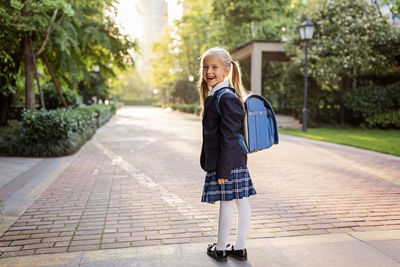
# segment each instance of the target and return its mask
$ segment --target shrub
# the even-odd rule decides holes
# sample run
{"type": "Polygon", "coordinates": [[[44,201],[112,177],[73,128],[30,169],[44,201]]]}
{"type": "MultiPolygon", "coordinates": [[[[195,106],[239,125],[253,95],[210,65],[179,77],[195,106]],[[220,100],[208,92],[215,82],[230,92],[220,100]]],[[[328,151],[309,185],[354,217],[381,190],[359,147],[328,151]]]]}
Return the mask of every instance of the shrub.
{"type": "Polygon", "coordinates": [[[366,119],[366,120],[370,127],[374,127],[379,126],[382,128],[395,128],[400,129],[400,108],[399,110],[388,112],[386,113],[373,115],[373,116],[366,119]]]}
{"type": "Polygon", "coordinates": [[[157,100],[158,99],[152,98],[143,99],[129,98],[121,98],[120,101],[125,105],[150,105],[154,104],[157,100]]]}
{"type": "Polygon", "coordinates": [[[8,155],[23,156],[38,156],[42,157],[53,156],[62,156],[74,153],[95,133],[96,129],[107,121],[114,113],[116,109],[116,105],[95,105],[81,108],[73,109],[39,110],[34,112],[24,111],[22,117],[22,126],[16,129],[11,133],[0,140],[0,151],[4,152],[8,155]]]}
{"type": "Polygon", "coordinates": [[[115,113],[116,109],[116,104],[111,104],[113,105],[95,105],[87,106],[80,108],[81,110],[90,113],[94,111],[97,122],[97,127],[99,127],[103,125],[110,117],[111,119],[111,115],[115,113]]]}
{"type": "Polygon", "coordinates": [[[400,108],[400,81],[386,86],[382,85],[381,86],[373,85],[366,86],[353,89],[345,94],[345,99],[346,106],[361,115],[362,119],[367,123],[369,127],[375,127],[388,128],[392,127],[399,128],[400,120],[399,112],[400,108]]]}
{"type": "MultiPolygon", "coordinates": [[[[43,92],[45,103],[47,109],[54,109],[64,107],[60,99],[56,89],[53,83],[48,83],[43,86],[43,92]]],[[[61,89],[63,96],[69,107],[78,107],[80,103],[80,99],[78,93],[75,91],[65,87],[62,87],[61,89]]]]}
{"type": "Polygon", "coordinates": [[[175,104],[171,105],[171,107],[173,110],[177,110],[182,112],[189,113],[193,114],[200,115],[201,111],[201,106],[197,104],[175,104]]]}

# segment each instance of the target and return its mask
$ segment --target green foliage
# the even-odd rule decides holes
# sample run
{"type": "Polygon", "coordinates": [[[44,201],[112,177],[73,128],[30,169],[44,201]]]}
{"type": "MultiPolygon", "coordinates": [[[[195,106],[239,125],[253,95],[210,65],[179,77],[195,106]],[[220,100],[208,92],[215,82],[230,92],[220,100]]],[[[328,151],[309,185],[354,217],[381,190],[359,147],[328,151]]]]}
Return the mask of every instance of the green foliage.
{"type": "Polygon", "coordinates": [[[150,105],[154,104],[157,100],[154,98],[141,99],[133,98],[121,98],[120,101],[125,105],[150,105]]]}
{"type": "Polygon", "coordinates": [[[161,40],[153,45],[154,58],[152,60],[152,67],[153,85],[161,91],[168,91],[168,95],[172,95],[172,101],[182,101],[188,103],[192,103],[197,100],[192,97],[196,90],[195,86],[189,86],[184,88],[180,88],[182,82],[190,84],[189,77],[192,76],[197,79],[199,67],[199,63],[198,59],[202,53],[213,46],[220,44],[214,35],[216,30],[214,22],[211,15],[212,5],[212,0],[199,1],[193,0],[184,0],[185,11],[181,20],[176,22],[174,27],[167,26],[161,40]]]}
{"type": "Polygon", "coordinates": [[[293,10],[290,7],[291,0],[254,0],[250,3],[246,0],[231,1],[229,0],[213,0],[213,6],[212,15],[214,23],[218,25],[218,30],[215,34],[217,39],[231,49],[243,44],[251,40],[257,39],[280,40],[283,33],[282,30],[291,25],[291,18],[293,10]]]}
{"type": "MultiPolygon", "coordinates": [[[[56,89],[53,83],[46,83],[42,88],[45,101],[47,109],[51,109],[62,108],[63,106],[56,89]]],[[[75,107],[79,106],[80,102],[80,99],[78,93],[66,87],[62,87],[61,90],[64,98],[68,105],[68,107],[75,107]]]]}
{"type": "Polygon", "coordinates": [[[102,126],[105,122],[107,122],[111,115],[115,113],[116,109],[117,108],[115,104],[110,104],[112,105],[95,105],[87,106],[80,108],[80,110],[88,114],[92,114],[94,113],[95,115],[97,126],[98,127],[102,126]]]}
{"type": "Polygon", "coordinates": [[[363,121],[367,122],[369,127],[378,127],[389,128],[391,127],[400,128],[400,118],[399,114],[400,106],[400,82],[399,82],[385,86],[371,85],[353,89],[345,94],[345,102],[348,107],[361,114],[363,121]]]}
{"type": "Polygon", "coordinates": [[[400,109],[398,109],[398,110],[386,112],[387,113],[373,115],[372,117],[366,119],[366,120],[370,127],[389,128],[393,128],[400,129],[400,109]]]}
{"type": "MultiPolygon", "coordinates": [[[[358,110],[353,110],[352,106],[345,102],[345,93],[350,90],[354,92],[355,88],[370,84],[371,80],[375,83],[387,83],[383,77],[397,77],[399,72],[396,68],[398,49],[400,45],[400,31],[389,24],[386,17],[382,17],[376,6],[372,2],[361,0],[347,1],[343,0],[327,1],[313,0],[308,5],[300,6],[296,26],[291,29],[286,46],[287,52],[291,57],[290,66],[286,69],[285,90],[284,94],[292,105],[288,108],[294,107],[293,103],[298,101],[295,113],[300,115],[302,97],[301,93],[303,84],[301,77],[304,72],[304,43],[300,39],[298,27],[306,16],[315,24],[315,30],[313,38],[310,42],[309,57],[309,86],[308,103],[310,120],[325,123],[348,123],[356,125],[365,119],[357,116],[358,110]]],[[[369,104],[373,105],[372,100],[365,99],[369,104]]]]}
{"type": "MultiPolygon", "coordinates": [[[[80,94],[93,96],[96,81],[101,89],[101,96],[104,98],[108,97],[108,89],[106,85],[107,80],[116,76],[115,71],[134,65],[133,53],[137,48],[137,44],[126,35],[121,33],[114,20],[116,0],[71,1],[59,0],[46,1],[42,0],[13,0],[11,1],[2,1],[0,8],[0,70],[0,93],[4,94],[15,93],[18,81],[24,73],[19,69],[23,60],[24,42],[28,35],[32,36],[33,49],[37,52],[43,47],[49,61],[61,85],[70,88],[79,89],[80,94]],[[93,72],[93,65],[99,65],[101,70],[101,80],[93,72]],[[49,36],[47,44],[45,40],[49,36]]],[[[45,69],[39,55],[37,59],[39,70],[45,69]]]]}
{"type": "MultiPolygon", "coordinates": [[[[315,32],[310,44],[310,58],[309,63],[310,75],[316,79],[321,86],[331,89],[337,89],[348,90],[356,84],[357,78],[363,75],[385,71],[396,66],[395,58],[400,44],[400,31],[394,28],[388,23],[387,18],[381,16],[376,6],[367,1],[361,0],[348,1],[344,0],[320,1],[302,14],[298,25],[304,18],[308,14],[310,20],[315,23],[315,32]]],[[[294,64],[301,65],[304,60],[304,54],[297,29],[293,29],[288,48],[293,57],[294,64]]]]}
{"type": "Polygon", "coordinates": [[[177,81],[176,81],[172,88],[171,97],[172,95],[173,101],[174,100],[179,103],[195,103],[199,98],[198,94],[196,90],[196,85],[192,82],[185,80],[179,80],[177,81]]]}
{"type": "Polygon", "coordinates": [[[196,104],[174,104],[170,106],[173,110],[177,110],[182,112],[189,113],[193,114],[200,115],[202,109],[201,109],[200,105],[196,104]]]}
{"type": "Polygon", "coordinates": [[[106,122],[115,113],[116,105],[94,105],[81,108],[73,109],[39,110],[34,112],[24,111],[22,116],[23,118],[21,127],[14,128],[0,138],[0,151],[8,155],[19,156],[34,156],[38,157],[61,156],[73,153],[79,149],[79,147],[95,133],[96,129],[106,122]]]}
{"type": "Polygon", "coordinates": [[[128,68],[127,70],[118,72],[118,79],[112,79],[109,84],[110,88],[110,92],[114,98],[121,99],[135,99],[143,101],[148,101],[147,99],[153,96],[153,87],[143,79],[148,80],[151,75],[140,70],[133,68],[128,68]]]}
{"type": "Polygon", "coordinates": [[[75,133],[81,133],[87,128],[96,128],[96,112],[83,109],[70,109],[66,110],[58,109],[56,110],[39,110],[34,112],[24,111],[23,116],[23,125],[22,139],[24,144],[29,144],[39,142],[50,142],[48,143],[56,142],[61,139],[65,139],[70,137],[75,133]]]}
{"type": "Polygon", "coordinates": [[[382,0],[382,3],[386,4],[389,7],[392,14],[393,15],[399,17],[400,15],[400,0],[382,0]]]}
{"type": "Polygon", "coordinates": [[[400,131],[396,130],[366,129],[342,128],[310,128],[305,133],[300,129],[279,129],[279,134],[288,134],[307,138],[317,140],[347,145],[394,155],[400,156],[400,131]]]}
{"type": "MultiPolygon", "coordinates": [[[[283,91],[278,93],[278,106],[277,111],[278,113],[289,114],[300,120],[302,119],[302,111],[304,104],[304,75],[297,66],[290,64],[284,67],[282,80],[283,91]]],[[[321,88],[313,77],[308,77],[308,96],[307,100],[308,114],[308,125],[327,124],[336,124],[338,120],[338,114],[339,108],[337,102],[337,95],[327,90],[321,90],[321,88]]]]}
{"type": "Polygon", "coordinates": [[[107,98],[108,94],[108,89],[106,83],[108,79],[116,78],[116,71],[134,65],[133,55],[133,51],[137,49],[137,44],[126,35],[122,34],[111,15],[114,11],[112,6],[116,4],[116,0],[108,0],[80,1],[76,0],[71,2],[76,14],[72,17],[64,18],[58,29],[53,33],[53,37],[48,44],[48,50],[52,52],[48,54],[48,58],[56,73],[57,77],[70,88],[79,88],[79,94],[91,96],[95,95],[95,88],[99,85],[101,98],[107,98]],[[93,72],[94,65],[98,65],[100,69],[99,75],[93,72]]]}
{"type": "Polygon", "coordinates": [[[18,71],[22,57],[20,52],[19,41],[19,35],[14,31],[12,26],[6,24],[2,16],[4,13],[3,9],[6,7],[0,5],[0,67],[0,94],[7,95],[16,93],[17,89],[16,83],[18,78],[18,71]]]}

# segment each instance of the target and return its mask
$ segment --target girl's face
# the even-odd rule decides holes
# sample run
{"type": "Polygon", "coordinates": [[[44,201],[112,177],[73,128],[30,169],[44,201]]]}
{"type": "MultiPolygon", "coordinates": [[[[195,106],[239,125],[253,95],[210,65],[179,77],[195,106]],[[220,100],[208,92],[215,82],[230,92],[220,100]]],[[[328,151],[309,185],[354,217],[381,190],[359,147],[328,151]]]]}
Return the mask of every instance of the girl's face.
{"type": "Polygon", "coordinates": [[[222,62],[218,57],[211,55],[204,57],[203,64],[203,78],[210,87],[212,87],[223,81],[230,71],[230,68],[225,67],[222,62]]]}

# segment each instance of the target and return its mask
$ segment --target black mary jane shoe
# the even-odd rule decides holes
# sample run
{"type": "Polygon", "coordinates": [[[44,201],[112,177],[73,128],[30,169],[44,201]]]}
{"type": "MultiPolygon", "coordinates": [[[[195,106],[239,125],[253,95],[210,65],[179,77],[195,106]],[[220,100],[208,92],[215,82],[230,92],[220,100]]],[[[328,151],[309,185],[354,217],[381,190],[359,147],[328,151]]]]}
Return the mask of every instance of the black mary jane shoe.
{"type": "Polygon", "coordinates": [[[209,244],[207,248],[207,254],[215,259],[220,262],[226,262],[227,260],[227,251],[225,250],[216,250],[216,247],[217,243],[211,243],[213,244],[209,244]]]}
{"type": "Polygon", "coordinates": [[[230,250],[226,250],[228,256],[230,256],[236,259],[237,260],[242,261],[246,261],[247,259],[247,249],[235,250],[233,245],[232,245],[230,250]]]}

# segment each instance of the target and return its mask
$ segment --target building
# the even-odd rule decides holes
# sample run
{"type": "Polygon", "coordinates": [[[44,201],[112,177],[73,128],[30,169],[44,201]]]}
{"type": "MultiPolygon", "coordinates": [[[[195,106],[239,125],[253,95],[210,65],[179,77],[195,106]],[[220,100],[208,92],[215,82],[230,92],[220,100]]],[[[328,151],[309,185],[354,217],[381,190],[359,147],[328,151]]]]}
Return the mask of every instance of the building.
{"type": "Polygon", "coordinates": [[[161,35],[164,28],[168,22],[168,3],[164,0],[139,0],[139,6],[142,17],[142,21],[141,25],[142,29],[142,35],[140,41],[140,43],[144,59],[143,65],[145,66],[149,64],[148,60],[152,54],[152,45],[161,35]]]}

